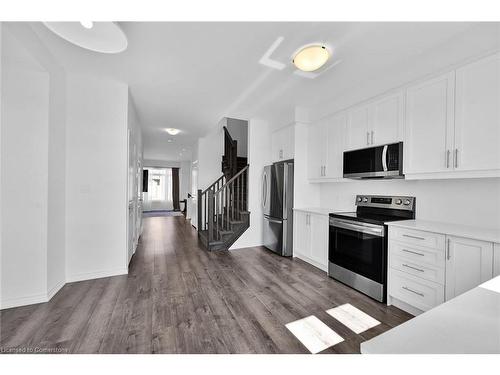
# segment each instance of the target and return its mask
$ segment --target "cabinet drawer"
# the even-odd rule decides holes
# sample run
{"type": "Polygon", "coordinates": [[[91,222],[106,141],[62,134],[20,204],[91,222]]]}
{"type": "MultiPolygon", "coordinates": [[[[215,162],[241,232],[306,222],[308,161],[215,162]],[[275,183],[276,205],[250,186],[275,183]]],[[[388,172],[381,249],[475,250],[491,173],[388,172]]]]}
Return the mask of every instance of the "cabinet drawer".
{"type": "Polygon", "coordinates": [[[444,286],[430,281],[424,280],[402,272],[390,268],[389,289],[389,295],[421,310],[426,311],[444,302],[444,286]]]}
{"type": "Polygon", "coordinates": [[[410,260],[395,256],[391,255],[390,260],[390,267],[398,270],[418,277],[427,280],[438,283],[444,285],[445,275],[444,268],[426,265],[421,264],[410,260]]]}
{"type": "Polygon", "coordinates": [[[389,230],[389,238],[395,240],[408,244],[422,246],[442,250],[444,250],[445,246],[445,235],[441,234],[422,231],[408,229],[395,227],[391,227],[389,230]]]}
{"type": "Polygon", "coordinates": [[[445,264],[445,254],[444,250],[433,249],[420,246],[410,245],[396,241],[392,240],[389,243],[389,248],[390,256],[396,256],[404,258],[418,264],[444,268],[445,264]]]}

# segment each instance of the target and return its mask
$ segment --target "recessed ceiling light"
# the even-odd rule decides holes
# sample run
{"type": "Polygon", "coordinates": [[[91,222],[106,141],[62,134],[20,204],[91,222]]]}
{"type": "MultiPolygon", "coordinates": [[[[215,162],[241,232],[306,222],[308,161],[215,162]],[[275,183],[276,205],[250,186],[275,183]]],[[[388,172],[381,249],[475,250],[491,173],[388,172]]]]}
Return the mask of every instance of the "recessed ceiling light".
{"type": "Polygon", "coordinates": [[[330,56],[328,51],[325,46],[321,45],[309,45],[299,50],[294,56],[292,61],[295,66],[300,70],[307,72],[311,72],[316,70],[322,67],[326,63],[330,56]]]}
{"type": "Polygon", "coordinates": [[[166,131],[167,132],[171,135],[175,135],[181,132],[179,131],[181,130],[174,128],[169,128],[165,129],[166,131]]]}
{"type": "Polygon", "coordinates": [[[91,29],[94,25],[92,21],[81,21],[80,23],[83,27],[87,29],[91,29]]]}

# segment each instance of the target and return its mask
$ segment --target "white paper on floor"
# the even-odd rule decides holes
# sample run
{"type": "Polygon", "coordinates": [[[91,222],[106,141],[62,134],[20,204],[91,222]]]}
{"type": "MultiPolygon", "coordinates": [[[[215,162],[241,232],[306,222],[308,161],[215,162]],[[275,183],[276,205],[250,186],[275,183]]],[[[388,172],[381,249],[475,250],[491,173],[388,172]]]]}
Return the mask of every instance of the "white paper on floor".
{"type": "Polygon", "coordinates": [[[286,324],[286,328],[299,339],[304,346],[313,354],[317,353],[345,340],[314,315],[312,315],[305,318],[286,324]]]}
{"type": "Polygon", "coordinates": [[[349,328],[353,331],[358,334],[363,332],[381,323],[380,322],[350,304],[345,304],[325,311],[330,315],[337,320],[349,328]]]}

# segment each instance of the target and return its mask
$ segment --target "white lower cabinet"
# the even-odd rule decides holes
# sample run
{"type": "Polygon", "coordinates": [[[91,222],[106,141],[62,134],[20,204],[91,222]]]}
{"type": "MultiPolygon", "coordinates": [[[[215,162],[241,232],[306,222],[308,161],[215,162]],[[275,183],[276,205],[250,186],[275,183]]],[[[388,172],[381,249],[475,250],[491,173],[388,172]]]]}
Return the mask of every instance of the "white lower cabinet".
{"type": "Polygon", "coordinates": [[[301,211],[294,211],[294,252],[293,256],[303,260],[327,272],[328,262],[328,240],[329,220],[328,216],[311,212],[301,211]]]}
{"type": "Polygon", "coordinates": [[[445,299],[448,300],[467,291],[492,278],[493,276],[493,243],[451,236],[447,236],[446,275],[446,280],[445,299]]]}
{"type": "Polygon", "coordinates": [[[490,242],[458,237],[444,234],[390,226],[389,230],[388,283],[388,293],[387,302],[415,315],[432,308],[459,295],[500,274],[500,245],[490,242]]]}

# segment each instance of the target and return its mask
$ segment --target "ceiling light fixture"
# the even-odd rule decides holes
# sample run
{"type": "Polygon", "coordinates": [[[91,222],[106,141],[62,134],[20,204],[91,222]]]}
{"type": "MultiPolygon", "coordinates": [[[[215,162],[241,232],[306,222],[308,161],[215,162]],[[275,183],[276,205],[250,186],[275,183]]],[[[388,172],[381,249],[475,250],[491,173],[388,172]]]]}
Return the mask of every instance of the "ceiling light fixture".
{"type": "Polygon", "coordinates": [[[166,141],[170,143],[174,141],[172,139],[168,139],[168,140],[166,141]]]}
{"type": "Polygon", "coordinates": [[[325,46],[315,44],[317,45],[310,45],[302,48],[297,52],[295,53],[292,61],[295,66],[301,71],[310,72],[317,70],[323,66],[328,60],[330,56],[329,52],[325,46]]]}
{"type": "Polygon", "coordinates": [[[165,129],[167,133],[169,133],[171,135],[176,135],[181,132],[179,131],[181,130],[174,128],[169,128],[165,129]]]}
{"type": "Polygon", "coordinates": [[[89,29],[93,28],[94,25],[92,21],[81,21],[80,23],[84,28],[89,29]]]}

